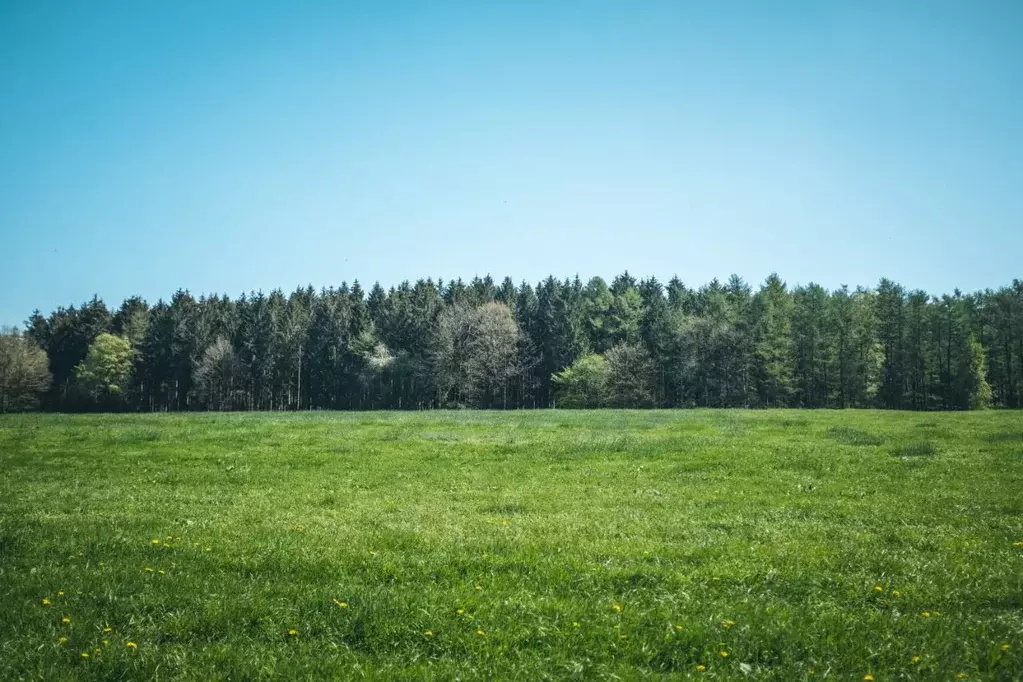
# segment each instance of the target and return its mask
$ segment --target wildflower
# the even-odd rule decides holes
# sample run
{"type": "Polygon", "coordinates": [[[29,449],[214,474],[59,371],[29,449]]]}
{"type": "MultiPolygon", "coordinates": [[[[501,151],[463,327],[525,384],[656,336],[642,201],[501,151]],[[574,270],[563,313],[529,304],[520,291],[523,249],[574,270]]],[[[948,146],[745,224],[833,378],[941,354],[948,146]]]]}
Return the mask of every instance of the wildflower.
{"type": "Polygon", "coordinates": [[[920,659],[920,656],[916,655],[912,657],[912,662],[915,663],[919,663],[920,659]]]}
{"type": "Polygon", "coordinates": [[[964,679],[968,678],[968,674],[965,672],[960,672],[956,675],[956,679],[964,679]]]}
{"type": "Polygon", "coordinates": [[[425,630],[423,633],[424,637],[428,638],[432,638],[435,634],[430,630],[425,630]]]}
{"type": "Polygon", "coordinates": [[[875,585],[873,589],[874,589],[875,592],[883,592],[883,589],[881,585],[875,585]]]}
{"type": "Polygon", "coordinates": [[[620,613],[622,610],[622,606],[619,602],[615,601],[613,603],[613,607],[615,611],[620,613]]]}
{"type": "Polygon", "coordinates": [[[114,629],[108,626],[106,627],[104,627],[103,630],[104,633],[110,633],[114,629]]]}
{"type": "Polygon", "coordinates": [[[58,597],[60,597],[64,596],[64,592],[63,591],[59,591],[56,593],[58,597]]]}
{"type": "Polygon", "coordinates": [[[48,598],[43,598],[42,601],[42,605],[45,606],[50,606],[52,601],[48,598]]]}
{"type": "Polygon", "coordinates": [[[1004,652],[1008,652],[1010,646],[1007,642],[1001,646],[1001,651],[1004,652]]]}
{"type": "Polygon", "coordinates": [[[892,593],[893,596],[897,597],[901,594],[899,590],[893,590],[892,593]]]}
{"type": "Polygon", "coordinates": [[[626,640],[628,639],[628,635],[624,634],[620,634],[619,637],[620,640],[626,640]]]}
{"type": "Polygon", "coordinates": [[[288,632],[288,636],[291,637],[295,637],[298,635],[298,631],[295,629],[289,629],[288,632]]]}
{"type": "Polygon", "coordinates": [[[475,632],[476,635],[482,637],[486,636],[485,635],[485,632],[480,629],[477,629],[475,632]]]}
{"type": "Polygon", "coordinates": [[[165,571],[163,569],[159,569],[161,570],[158,570],[158,574],[163,575],[165,574],[165,571]]]}
{"type": "Polygon", "coordinates": [[[58,638],[58,644],[62,644],[67,643],[68,639],[66,636],[62,636],[58,638]]]}
{"type": "Polygon", "coordinates": [[[100,561],[98,565],[101,567],[102,567],[106,564],[102,561],[100,561]]]}
{"type": "Polygon", "coordinates": [[[167,536],[167,541],[171,541],[173,540],[173,536],[167,536]]]}
{"type": "Polygon", "coordinates": [[[683,625],[679,624],[676,624],[674,627],[675,630],[679,632],[681,632],[683,629],[683,625]]]}
{"type": "Polygon", "coordinates": [[[736,624],[735,621],[729,620],[724,620],[721,624],[723,628],[728,629],[730,629],[736,624]]]}
{"type": "Polygon", "coordinates": [[[208,546],[204,548],[205,553],[206,552],[211,552],[211,547],[208,546]]]}
{"type": "Polygon", "coordinates": [[[338,607],[343,609],[348,608],[348,603],[339,601],[336,599],[332,599],[333,603],[338,606],[338,607]]]}
{"type": "Polygon", "coordinates": [[[729,655],[728,651],[726,650],[721,650],[720,652],[720,656],[723,658],[727,658],[729,655]]]}
{"type": "Polygon", "coordinates": [[[701,664],[696,666],[696,670],[699,672],[703,672],[706,670],[706,666],[701,664]]]}
{"type": "Polygon", "coordinates": [[[921,617],[928,618],[930,617],[931,613],[927,611],[924,611],[921,613],[921,617]]]}
{"type": "Polygon", "coordinates": [[[160,544],[160,540],[158,539],[153,539],[151,542],[151,544],[155,546],[160,544]]]}
{"type": "Polygon", "coordinates": [[[132,649],[137,649],[137,644],[134,642],[130,641],[126,643],[127,648],[132,649]]]}
{"type": "Polygon", "coordinates": [[[574,628],[578,628],[580,627],[580,623],[576,621],[573,621],[572,625],[574,628]]]}
{"type": "Polygon", "coordinates": [[[96,654],[100,654],[101,653],[101,649],[97,647],[97,648],[94,649],[94,651],[96,654]]]}
{"type": "Polygon", "coordinates": [[[103,646],[109,646],[109,640],[104,639],[103,641],[102,639],[103,646]]]}
{"type": "Polygon", "coordinates": [[[144,570],[145,572],[152,573],[154,572],[154,569],[150,567],[145,567],[144,570]]]}
{"type": "Polygon", "coordinates": [[[83,652],[79,655],[84,659],[88,659],[89,657],[89,653],[87,652],[83,652]]]}
{"type": "Polygon", "coordinates": [[[868,673],[863,678],[864,682],[874,682],[875,680],[874,676],[873,675],[868,673]]]}
{"type": "Polygon", "coordinates": [[[475,590],[478,591],[482,591],[482,587],[479,585],[475,585],[475,590]]]}
{"type": "Polygon", "coordinates": [[[71,619],[68,617],[63,617],[62,619],[62,623],[66,624],[70,624],[71,623],[71,619]]]}
{"type": "Polygon", "coordinates": [[[1014,543],[1014,547],[1023,548],[1023,541],[1019,541],[1014,543]]]}

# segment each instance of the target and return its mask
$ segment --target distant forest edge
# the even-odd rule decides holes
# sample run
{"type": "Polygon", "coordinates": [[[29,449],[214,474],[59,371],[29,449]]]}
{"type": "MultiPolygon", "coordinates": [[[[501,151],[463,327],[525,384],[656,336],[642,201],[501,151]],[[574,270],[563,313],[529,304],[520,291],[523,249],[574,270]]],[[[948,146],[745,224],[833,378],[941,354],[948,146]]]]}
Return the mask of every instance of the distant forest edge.
{"type": "Polygon", "coordinates": [[[624,272],[612,281],[548,278],[535,286],[477,277],[470,282],[421,280],[385,290],[377,283],[367,295],[358,282],[336,288],[250,293],[235,300],[217,295],[195,297],[184,289],[152,306],[138,297],[127,298],[114,313],[98,298],[44,315],[36,310],[22,332],[9,330],[0,337],[0,407],[4,410],[235,410],[610,407],[871,407],[921,410],[1020,407],[1023,400],[1023,282],[978,293],[931,296],[882,278],[876,288],[827,290],[815,284],[791,288],[773,274],[756,291],[736,275],[692,290],[675,277],[665,287],[654,278],[638,280],[624,272]]]}

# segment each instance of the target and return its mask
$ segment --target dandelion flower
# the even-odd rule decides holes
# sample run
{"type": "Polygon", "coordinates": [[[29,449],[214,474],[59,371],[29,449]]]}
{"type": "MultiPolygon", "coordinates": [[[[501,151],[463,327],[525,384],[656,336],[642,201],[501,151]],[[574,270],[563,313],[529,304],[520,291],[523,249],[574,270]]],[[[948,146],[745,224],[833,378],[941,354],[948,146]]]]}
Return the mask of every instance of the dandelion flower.
{"type": "Polygon", "coordinates": [[[874,676],[873,675],[868,673],[863,678],[864,682],[874,682],[875,680],[874,676]]]}
{"type": "Polygon", "coordinates": [[[348,608],[348,603],[339,601],[336,599],[332,599],[333,603],[338,606],[338,607],[343,609],[348,608]]]}
{"type": "Polygon", "coordinates": [[[679,632],[681,632],[683,629],[683,625],[679,624],[676,624],[674,627],[675,630],[679,632]]]}
{"type": "Polygon", "coordinates": [[[968,678],[968,674],[965,672],[960,672],[956,675],[956,679],[964,679],[968,678]]]}
{"type": "Polygon", "coordinates": [[[145,567],[144,570],[145,572],[152,573],[154,572],[154,569],[150,567],[145,567]]]}
{"type": "Polygon", "coordinates": [[[424,637],[428,638],[432,638],[435,634],[430,630],[425,630],[423,633],[424,637]]]}
{"type": "Polygon", "coordinates": [[[137,644],[134,642],[130,641],[126,643],[126,647],[130,649],[137,649],[137,644]]]}
{"type": "Polygon", "coordinates": [[[919,663],[920,659],[920,656],[916,655],[912,657],[912,662],[915,663],[919,663]]]}
{"type": "Polygon", "coordinates": [[[113,628],[112,628],[108,626],[103,628],[103,632],[106,633],[112,632],[113,628]]]}
{"type": "Polygon", "coordinates": [[[1014,543],[1014,546],[1019,548],[1023,548],[1023,541],[1019,541],[1014,543]]]}
{"type": "Polygon", "coordinates": [[[70,624],[71,623],[71,619],[68,617],[63,617],[62,619],[62,623],[66,624],[70,624]]]}
{"type": "Polygon", "coordinates": [[[729,655],[728,651],[726,650],[721,650],[720,652],[720,656],[723,658],[727,658],[729,655]]]}
{"type": "Polygon", "coordinates": [[[288,636],[291,637],[295,637],[298,635],[298,631],[295,629],[289,629],[288,632],[288,636]]]}
{"type": "Polygon", "coordinates": [[[620,640],[626,640],[628,639],[628,635],[626,634],[620,634],[619,637],[620,640]]]}
{"type": "Polygon", "coordinates": [[[578,628],[580,627],[580,623],[576,621],[573,621],[572,625],[574,628],[578,628]]]}
{"type": "Polygon", "coordinates": [[[735,621],[729,620],[725,620],[720,624],[726,629],[730,629],[736,624],[735,621]]]}
{"type": "Polygon", "coordinates": [[[159,569],[161,570],[158,570],[158,574],[163,575],[165,574],[165,571],[163,569],[159,569]]]}
{"type": "Polygon", "coordinates": [[[615,601],[613,603],[613,608],[615,611],[620,613],[622,610],[622,606],[619,602],[615,601]]]}
{"type": "Polygon", "coordinates": [[[45,606],[50,606],[52,601],[48,598],[43,598],[42,601],[42,605],[45,606]]]}
{"type": "Polygon", "coordinates": [[[103,641],[102,639],[103,646],[109,646],[109,640],[104,639],[103,641]]]}
{"type": "Polygon", "coordinates": [[[475,632],[476,635],[482,637],[486,636],[485,635],[485,633],[483,630],[479,629],[478,628],[475,632]]]}
{"type": "Polygon", "coordinates": [[[155,546],[160,544],[160,540],[158,539],[153,539],[151,542],[151,544],[155,546]]]}
{"type": "Polygon", "coordinates": [[[875,585],[873,589],[876,592],[883,592],[883,589],[881,585],[875,585]]]}
{"type": "Polygon", "coordinates": [[[83,652],[79,655],[84,659],[88,659],[90,656],[88,652],[83,652]]]}
{"type": "Polygon", "coordinates": [[[479,585],[475,585],[475,590],[478,591],[482,591],[482,587],[479,585]]]}
{"type": "Polygon", "coordinates": [[[461,608],[460,608],[456,610],[456,614],[459,615],[463,615],[465,612],[465,610],[461,608]]]}
{"type": "Polygon", "coordinates": [[[58,597],[60,597],[64,596],[64,592],[63,591],[59,591],[56,593],[58,597]]]}
{"type": "Polygon", "coordinates": [[[696,666],[696,670],[699,672],[703,672],[706,670],[706,666],[701,664],[696,666]]]}
{"type": "Polygon", "coordinates": [[[68,638],[66,636],[62,636],[57,639],[59,644],[63,644],[67,642],[68,638]]]}
{"type": "Polygon", "coordinates": [[[205,553],[206,552],[211,552],[211,547],[208,547],[208,546],[204,548],[205,553]]]}
{"type": "Polygon", "coordinates": [[[931,615],[931,613],[927,611],[923,611],[921,614],[921,617],[926,618],[930,617],[931,615]]]}
{"type": "Polygon", "coordinates": [[[1006,643],[1001,646],[1001,650],[1002,652],[1006,652],[1009,650],[1010,646],[1008,643],[1006,643]]]}

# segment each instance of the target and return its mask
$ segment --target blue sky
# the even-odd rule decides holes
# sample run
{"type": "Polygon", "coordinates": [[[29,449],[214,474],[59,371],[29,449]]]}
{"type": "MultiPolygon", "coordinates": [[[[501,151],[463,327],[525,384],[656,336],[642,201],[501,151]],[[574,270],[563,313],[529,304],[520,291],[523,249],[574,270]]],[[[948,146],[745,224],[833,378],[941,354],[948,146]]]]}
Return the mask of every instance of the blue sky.
{"type": "Polygon", "coordinates": [[[18,324],[31,313],[101,295],[112,307],[136,292],[153,301],[181,287],[200,293],[332,284],[487,274],[534,281],[546,275],[677,275],[693,286],[736,272],[755,285],[774,270],[790,283],[873,285],[882,275],[934,293],[1002,286],[1023,274],[1023,3],[982,1],[818,2],[420,2],[31,2],[0,0],[0,324],[18,324]]]}

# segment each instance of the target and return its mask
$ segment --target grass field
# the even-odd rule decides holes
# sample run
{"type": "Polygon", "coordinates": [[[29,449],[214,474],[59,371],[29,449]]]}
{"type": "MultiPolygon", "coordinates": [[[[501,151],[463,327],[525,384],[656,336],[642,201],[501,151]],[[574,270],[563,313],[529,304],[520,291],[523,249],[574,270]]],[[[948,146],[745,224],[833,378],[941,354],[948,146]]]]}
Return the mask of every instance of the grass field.
{"type": "Polygon", "coordinates": [[[515,678],[870,679],[1020,679],[1023,675],[1023,414],[1010,412],[942,413],[749,411],[501,412],[26,416],[0,417],[0,679],[515,678]]]}

